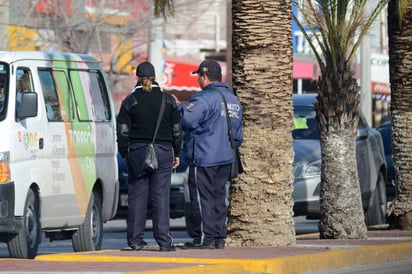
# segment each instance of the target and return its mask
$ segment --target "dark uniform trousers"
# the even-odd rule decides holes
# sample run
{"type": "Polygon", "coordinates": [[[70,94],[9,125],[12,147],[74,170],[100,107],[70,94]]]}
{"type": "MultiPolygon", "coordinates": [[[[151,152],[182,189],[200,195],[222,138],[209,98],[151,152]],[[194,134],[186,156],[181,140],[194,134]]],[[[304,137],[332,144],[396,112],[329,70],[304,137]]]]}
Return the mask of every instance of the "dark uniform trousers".
{"type": "MultiPolygon", "coordinates": [[[[170,231],[170,220],[169,216],[170,206],[170,197],[171,177],[173,166],[174,154],[172,146],[163,145],[159,144],[155,144],[155,150],[158,161],[159,167],[153,174],[136,178],[132,170],[129,162],[127,160],[128,170],[128,207],[127,230],[127,241],[129,246],[134,245],[142,245],[143,242],[146,220],[148,200],[150,194],[152,205],[152,212],[153,232],[154,238],[160,247],[167,247],[171,245],[173,241],[170,231]]],[[[133,144],[133,146],[140,144],[133,144]]]]}
{"type": "Polygon", "coordinates": [[[198,167],[190,166],[189,173],[189,180],[190,204],[191,212],[190,216],[193,227],[194,244],[209,244],[215,242],[215,240],[222,240],[226,238],[226,219],[227,215],[226,196],[226,187],[231,169],[231,164],[211,167],[198,167]]]}

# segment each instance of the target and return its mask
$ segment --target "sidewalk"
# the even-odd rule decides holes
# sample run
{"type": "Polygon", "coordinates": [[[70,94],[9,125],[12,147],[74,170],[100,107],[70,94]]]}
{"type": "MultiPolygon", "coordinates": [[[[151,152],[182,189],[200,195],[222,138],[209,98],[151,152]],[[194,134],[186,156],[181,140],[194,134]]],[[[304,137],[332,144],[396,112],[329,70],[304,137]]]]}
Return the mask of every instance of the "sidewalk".
{"type": "Polygon", "coordinates": [[[176,252],[159,253],[157,247],[149,246],[138,252],[114,250],[105,250],[93,252],[41,255],[32,260],[0,259],[0,273],[19,273],[23,272],[38,273],[135,273],[254,273],[300,273],[338,268],[347,266],[399,260],[412,259],[412,231],[388,230],[382,229],[369,231],[367,240],[320,240],[317,233],[297,237],[297,245],[293,247],[227,247],[222,250],[194,250],[178,248],[176,252]]]}

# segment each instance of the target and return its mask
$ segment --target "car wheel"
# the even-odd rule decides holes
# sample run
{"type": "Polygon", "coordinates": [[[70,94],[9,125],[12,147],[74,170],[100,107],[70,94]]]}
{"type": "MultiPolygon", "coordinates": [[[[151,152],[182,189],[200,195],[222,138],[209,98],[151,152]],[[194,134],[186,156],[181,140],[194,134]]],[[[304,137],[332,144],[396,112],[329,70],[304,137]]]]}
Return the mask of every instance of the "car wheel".
{"type": "Polygon", "coordinates": [[[39,218],[39,203],[38,198],[34,191],[30,189],[27,195],[24,211],[23,220],[22,226],[18,234],[7,242],[8,250],[11,257],[15,258],[32,259],[36,256],[38,251],[38,247],[41,241],[41,230],[39,218]]]}
{"type": "Polygon", "coordinates": [[[72,236],[72,244],[74,252],[91,251],[100,250],[101,248],[103,236],[103,225],[102,204],[101,199],[99,193],[93,192],[91,197],[85,219],[83,224],[79,228],[72,236]]]}
{"type": "Polygon", "coordinates": [[[366,211],[365,216],[366,225],[368,226],[381,224],[385,224],[386,222],[387,199],[386,194],[385,183],[383,175],[381,171],[378,176],[376,187],[371,197],[372,202],[370,208],[366,211]]]}

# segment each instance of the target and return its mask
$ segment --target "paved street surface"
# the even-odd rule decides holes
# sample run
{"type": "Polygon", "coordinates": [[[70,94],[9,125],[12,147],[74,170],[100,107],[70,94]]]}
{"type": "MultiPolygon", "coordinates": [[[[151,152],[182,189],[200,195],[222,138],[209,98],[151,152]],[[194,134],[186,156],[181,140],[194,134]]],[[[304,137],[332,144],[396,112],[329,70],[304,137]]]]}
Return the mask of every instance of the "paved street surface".
{"type": "Polygon", "coordinates": [[[104,250],[95,252],[38,255],[35,260],[22,260],[0,259],[0,273],[17,273],[21,272],[40,273],[55,272],[66,273],[122,273],[301,273],[331,269],[335,269],[353,265],[381,263],[386,261],[407,260],[412,260],[412,231],[389,230],[383,228],[369,231],[367,240],[320,240],[317,233],[298,236],[296,246],[290,247],[227,247],[222,250],[191,250],[178,248],[176,252],[160,253],[157,246],[148,246],[144,250],[137,252],[114,250],[104,250]]]}

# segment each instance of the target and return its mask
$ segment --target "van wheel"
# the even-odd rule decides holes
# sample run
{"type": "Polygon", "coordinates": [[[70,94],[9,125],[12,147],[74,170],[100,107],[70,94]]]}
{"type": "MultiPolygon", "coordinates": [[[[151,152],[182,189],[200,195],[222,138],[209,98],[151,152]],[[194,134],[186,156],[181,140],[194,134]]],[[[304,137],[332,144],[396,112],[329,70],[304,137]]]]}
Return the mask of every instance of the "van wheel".
{"type": "Polygon", "coordinates": [[[381,171],[378,176],[377,183],[374,192],[372,193],[371,200],[372,200],[371,207],[366,211],[365,216],[366,225],[369,226],[381,224],[386,224],[386,219],[387,201],[385,183],[383,175],[381,171]]]}
{"type": "Polygon", "coordinates": [[[72,236],[72,244],[74,252],[91,251],[100,250],[102,245],[103,231],[102,204],[100,196],[97,193],[93,192],[90,200],[85,219],[83,224],[79,228],[72,236]]]}
{"type": "Polygon", "coordinates": [[[28,192],[26,200],[24,209],[22,226],[19,232],[12,239],[7,242],[8,250],[11,257],[15,258],[32,259],[36,256],[38,251],[38,247],[41,241],[41,230],[39,218],[39,203],[38,198],[34,191],[31,188],[28,192]]]}

